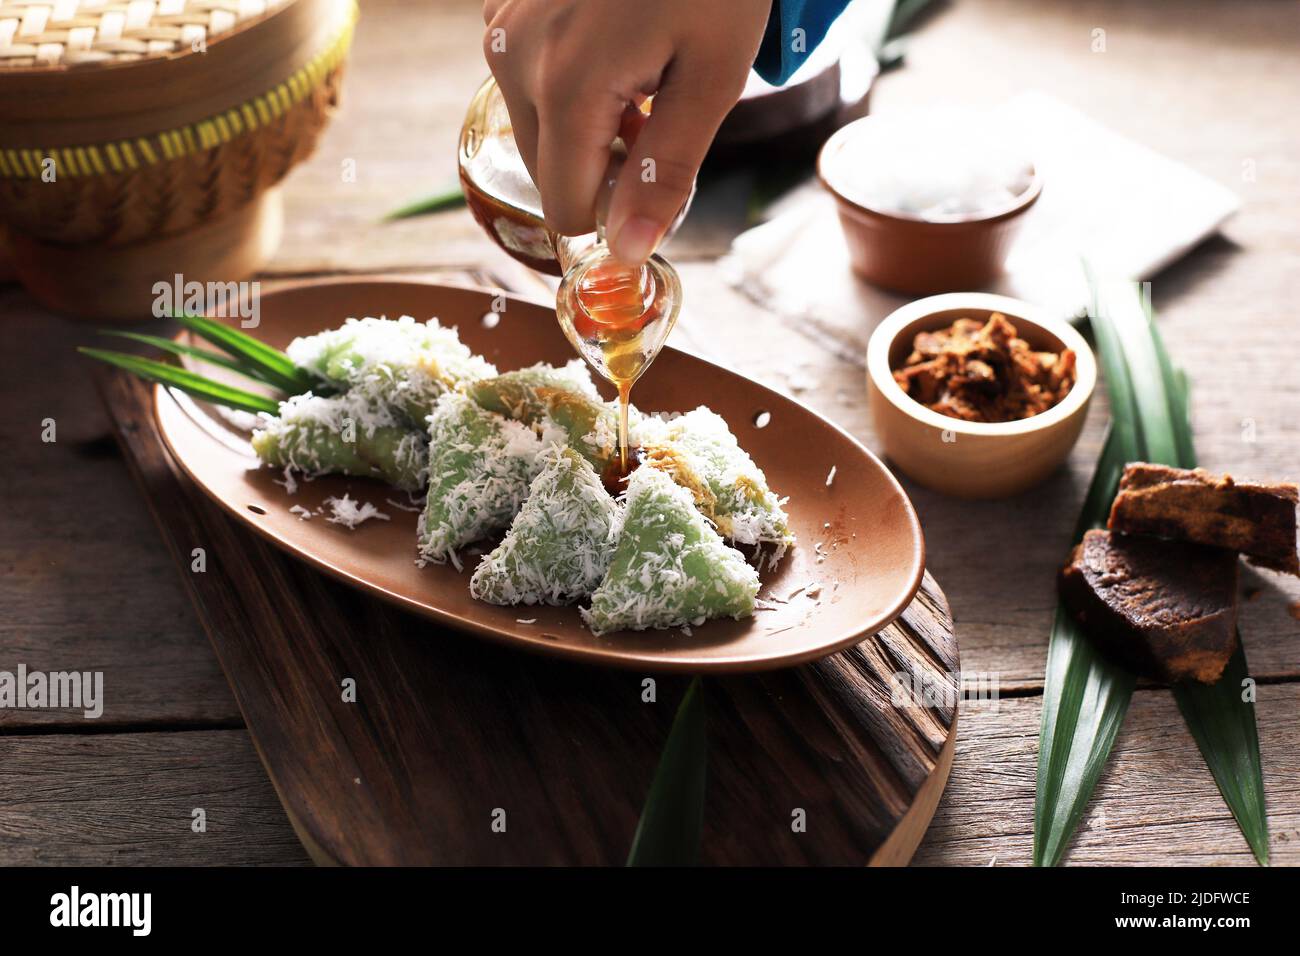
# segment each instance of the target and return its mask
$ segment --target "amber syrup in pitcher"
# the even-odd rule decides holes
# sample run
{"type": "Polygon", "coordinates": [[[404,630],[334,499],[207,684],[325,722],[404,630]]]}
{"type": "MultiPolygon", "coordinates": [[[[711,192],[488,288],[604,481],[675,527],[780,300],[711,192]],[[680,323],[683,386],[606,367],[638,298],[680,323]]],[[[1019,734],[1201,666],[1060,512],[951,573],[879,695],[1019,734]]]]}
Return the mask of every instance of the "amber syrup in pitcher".
{"type": "Polygon", "coordinates": [[[677,318],[682,293],[676,273],[657,255],[640,266],[630,266],[615,260],[602,240],[571,263],[557,293],[557,315],[564,332],[577,351],[617,390],[619,405],[619,464],[622,478],[630,471],[628,434],[631,389],[659,353],[677,318]]]}

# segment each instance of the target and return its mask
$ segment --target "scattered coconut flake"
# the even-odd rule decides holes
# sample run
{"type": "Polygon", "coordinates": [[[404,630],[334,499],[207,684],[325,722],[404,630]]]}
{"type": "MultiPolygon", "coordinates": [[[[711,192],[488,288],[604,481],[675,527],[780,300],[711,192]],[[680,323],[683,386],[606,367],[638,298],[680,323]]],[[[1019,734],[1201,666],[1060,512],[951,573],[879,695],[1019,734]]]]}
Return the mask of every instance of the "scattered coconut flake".
{"type": "Polygon", "coordinates": [[[515,623],[526,625],[531,625],[536,623],[537,619],[535,618],[531,618],[527,619],[517,618],[515,623]]]}
{"type": "Polygon", "coordinates": [[[385,498],[386,503],[402,511],[416,513],[420,513],[423,509],[419,505],[410,505],[401,503],[390,498],[385,498]]]}
{"type": "Polygon", "coordinates": [[[788,386],[792,393],[798,394],[812,390],[816,387],[817,383],[814,379],[805,372],[801,370],[796,372],[788,377],[788,386]]]}
{"type": "Polygon", "coordinates": [[[809,584],[805,590],[806,597],[815,598],[822,592],[822,586],[820,582],[814,582],[809,584]]]}
{"type": "Polygon", "coordinates": [[[778,605],[761,598],[755,598],[754,605],[756,610],[762,611],[779,610],[778,605]]]}
{"type": "Polygon", "coordinates": [[[301,521],[310,520],[313,516],[313,512],[301,505],[295,505],[289,508],[290,513],[298,516],[301,521]]]}
{"type": "Polygon", "coordinates": [[[332,512],[326,519],[329,523],[339,524],[351,530],[369,519],[390,520],[389,516],[381,511],[370,502],[356,502],[346,493],[342,498],[332,497],[326,498],[323,504],[332,512]]]}
{"type": "Polygon", "coordinates": [[[789,593],[787,600],[792,600],[799,595],[806,589],[807,585],[801,585],[789,593]]]}
{"type": "Polygon", "coordinates": [[[683,625],[680,629],[680,633],[687,637],[693,636],[693,631],[690,625],[683,625]]]}
{"type": "Polygon", "coordinates": [[[284,487],[287,494],[291,496],[296,494],[298,487],[298,483],[294,476],[292,465],[286,465],[283,471],[283,481],[274,479],[273,482],[284,487]]]}
{"type": "Polygon", "coordinates": [[[837,466],[832,466],[826,478],[826,486],[829,487],[833,484],[837,470],[837,466]]]}

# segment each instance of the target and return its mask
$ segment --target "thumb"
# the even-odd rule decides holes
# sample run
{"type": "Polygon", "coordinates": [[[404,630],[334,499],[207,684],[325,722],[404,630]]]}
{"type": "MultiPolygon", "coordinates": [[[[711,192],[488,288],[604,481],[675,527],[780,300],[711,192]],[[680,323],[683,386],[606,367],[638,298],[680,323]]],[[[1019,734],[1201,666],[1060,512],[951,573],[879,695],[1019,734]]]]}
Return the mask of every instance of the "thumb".
{"type": "Polygon", "coordinates": [[[651,255],[691,195],[698,171],[719,126],[741,91],[723,83],[710,82],[709,70],[693,70],[688,63],[674,62],[655,96],[651,113],[636,138],[611,198],[607,227],[612,252],[619,260],[638,265],[651,255]]]}

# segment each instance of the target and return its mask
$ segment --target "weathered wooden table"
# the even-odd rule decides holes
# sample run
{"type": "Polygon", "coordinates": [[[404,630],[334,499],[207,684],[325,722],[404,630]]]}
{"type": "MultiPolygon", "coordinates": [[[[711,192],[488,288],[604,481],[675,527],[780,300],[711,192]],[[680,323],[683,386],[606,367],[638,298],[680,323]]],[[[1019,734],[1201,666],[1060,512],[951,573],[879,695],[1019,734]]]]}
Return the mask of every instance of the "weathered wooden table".
{"type": "MultiPolygon", "coordinates": [[[[4,507],[0,523],[0,670],[103,670],[106,704],[99,721],[60,711],[0,710],[0,863],[301,863],[307,860],[262,770],[234,701],[113,442],[87,367],[72,349],[92,337],[88,330],[42,313],[17,287],[0,288],[0,333],[4,507]],[[192,809],[206,810],[207,832],[192,832],[192,809]],[[45,418],[57,422],[57,442],[40,440],[45,418]]],[[[940,98],[992,104],[1027,86],[1041,88],[1236,190],[1245,206],[1226,231],[1156,278],[1152,293],[1172,350],[1191,375],[1198,450],[1205,467],[1295,478],[1300,428],[1299,344],[1290,312],[1300,273],[1300,129],[1293,119],[1300,104],[1300,11],[1274,2],[1048,5],[1022,0],[954,4],[914,37],[905,70],[884,77],[874,95],[877,108],[899,109],[940,98]],[[1106,52],[1092,52],[1095,29],[1106,30],[1106,52]]],[[[422,273],[472,268],[510,269],[463,211],[384,226],[381,214],[453,178],[453,145],[465,104],[482,74],[477,0],[421,5],[365,2],[341,112],[316,156],[286,184],[288,232],[266,280],[358,272],[422,273]]],[[[1106,412],[1100,400],[1067,471],[1021,499],[970,506],[908,485],[926,530],[930,565],[955,610],[964,669],[998,676],[1001,698],[964,705],[953,777],[916,862],[930,864],[1017,864],[1029,861],[1041,682],[1054,597],[1053,580],[1100,444],[1106,412]]],[[[1112,760],[1066,861],[1140,864],[1252,862],[1166,690],[1139,688],[1112,760]]],[[[684,273],[689,305],[674,341],[789,390],[871,444],[861,354],[846,342],[811,337],[754,308],[726,286],[712,265],[739,224],[722,215],[696,226],[670,251],[684,273]]],[[[1260,692],[1259,717],[1275,863],[1300,863],[1300,582],[1245,572],[1244,637],[1260,692]]],[[[862,316],[862,334],[882,317],[862,316]]]]}

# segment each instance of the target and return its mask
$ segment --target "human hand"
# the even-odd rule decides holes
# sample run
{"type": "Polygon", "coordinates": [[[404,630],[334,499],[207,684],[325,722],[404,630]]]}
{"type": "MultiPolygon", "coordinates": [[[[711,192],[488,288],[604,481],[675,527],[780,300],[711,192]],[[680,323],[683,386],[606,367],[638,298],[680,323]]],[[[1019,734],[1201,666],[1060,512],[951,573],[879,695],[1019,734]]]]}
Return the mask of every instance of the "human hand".
{"type": "Polygon", "coordinates": [[[506,102],[519,150],[540,192],[548,227],[562,235],[580,235],[594,229],[596,203],[610,158],[610,144],[620,133],[628,140],[629,156],[613,192],[605,223],[612,253],[630,265],[644,261],[654,250],[689,197],[700,165],[722,120],[740,96],[766,27],[772,0],[484,0],[485,54],[506,102]],[[652,114],[647,119],[635,107],[654,94],[652,114]]]}

